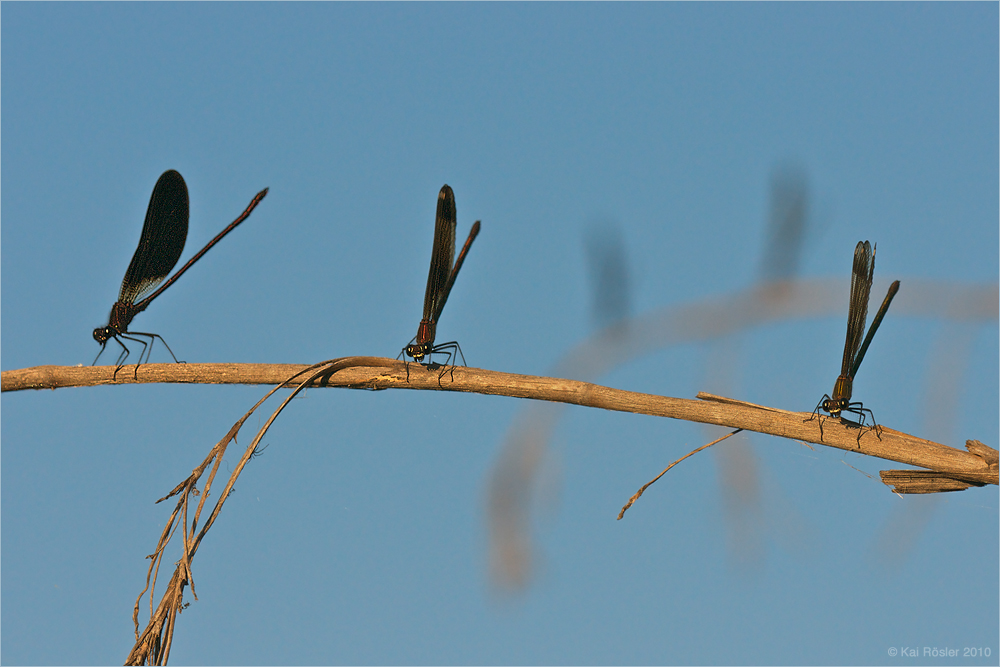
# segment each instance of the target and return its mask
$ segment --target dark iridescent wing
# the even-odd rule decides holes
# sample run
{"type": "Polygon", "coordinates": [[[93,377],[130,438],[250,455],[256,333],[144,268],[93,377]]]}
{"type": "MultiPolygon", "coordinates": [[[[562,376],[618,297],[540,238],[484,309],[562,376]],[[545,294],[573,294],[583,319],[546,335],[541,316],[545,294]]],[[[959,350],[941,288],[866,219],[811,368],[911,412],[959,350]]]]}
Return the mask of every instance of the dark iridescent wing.
{"type": "Polygon", "coordinates": [[[452,270],[455,248],[456,219],[457,215],[453,190],[448,185],[444,185],[439,192],[432,255],[425,295],[423,314],[423,320],[435,321],[448,294],[441,298],[452,270]]]}
{"type": "Polygon", "coordinates": [[[189,210],[188,192],[184,180],[177,171],[169,170],[161,175],[153,189],[138,247],[125,274],[119,297],[120,302],[131,304],[138,298],[154,289],[170,272],[176,264],[183,251],[188,230],[189,210]]]}
{"type": "Polygon", "coordinates": [[[850,376],[853,380],[859,368],[873,337],[886,313],[891,302],[899,289],[900,281],[896,280],[889,287],[887,294],[874,318],[863,343],[860,348],[854,361],[850,376]]]}
{"type": "Polygon", "coordinates": [[[177,280],[216,244],[230,232],[246,220],[263,198],[267,195],[269,188],[263,188],[251,201],[245,210],[232,222],[212,239],[185,264],[154,292],[140,302],[135,304],[135,312],[141,312],[161,293],[177,280]]]}
{"type": "Polygon", "coordinates": [[[854,366],[854,360],[864,334],[867,312],[874,267],[874,253],[868,240],[857,244],[855,252],[852,274],[847,333],[842,364],[841,376],[854,377],[849,373],[854,366]]]}
{"type": "Polygon", "coordinates": [[[454,266],[444,287],[439,293],[433,320],[436,323],[439,319],[442,311],[462,265],[469,250],[480,230],[481,223],[477,220],[472,227],[465,243],[457,258],[454,266]]]}

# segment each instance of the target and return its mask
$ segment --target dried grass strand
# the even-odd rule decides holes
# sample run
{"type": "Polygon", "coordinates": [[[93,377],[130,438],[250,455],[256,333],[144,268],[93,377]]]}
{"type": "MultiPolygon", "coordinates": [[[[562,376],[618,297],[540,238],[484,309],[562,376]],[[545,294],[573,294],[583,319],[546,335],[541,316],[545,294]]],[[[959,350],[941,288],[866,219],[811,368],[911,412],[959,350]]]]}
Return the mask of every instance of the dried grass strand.
{"type": "Polygon", "coordinates": [[[157,502],[178,496],[177,503],[160,537],[147,574],[146,586],[136,599],[133,615],[136,641],[125,664],[166,664],[170,653],[177,615],[187,606],[183,602],[183,588],[189,585],[196,601],[192,561],[202,541],[214,523],[240,475],[266,433],[280,414],[298,394],[318,380],[328,381],[337,371],[356,366],[387,366],[396,364],[392,360],[370,357],[352,357],[325,361],[299,370],[266,393],[229,431],[213,448],[192,474],[157,502]],[[279,390],[293,385],[298,378],[308,374],[308,378],[297,385],[268,418],[241,457],[203,525],[197,527],[229,443],[234,442],[242,426],[259,407],[279,390]],[[182,555],[155,611],[153,607],[155,584],[166,548],[176,532],[180,513],[182,526],[182,555]],[[141,634],[138,629],[138,611],[142,596],[148,591],[150,596],[150,620],[141,634]],[[201,495],[192,517],[188,514],[191,494],[201,495]],[[200,494],[196,485],[210,465],[210,470],[200,494]]]}
{"type": "Polygon", "coordinates": [[[713,441],[695,449],[669,465],[658,475],[649,482],[642,486],[627,502],[623,507],[616,519],[621,520],[625,513],[632,505],[646,490],[650,486],[657,481],[669,470],[687,458],[744,430],[739,428],[713,441]]]}

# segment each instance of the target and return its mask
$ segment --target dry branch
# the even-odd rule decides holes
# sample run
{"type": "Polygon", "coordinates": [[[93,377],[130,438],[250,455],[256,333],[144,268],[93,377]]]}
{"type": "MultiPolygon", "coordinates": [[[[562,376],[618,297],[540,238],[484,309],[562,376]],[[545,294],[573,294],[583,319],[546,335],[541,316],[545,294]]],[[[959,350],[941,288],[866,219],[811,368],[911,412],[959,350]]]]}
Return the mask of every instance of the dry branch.
{"type": "MultiPolygon", "coordinates": [[[[615,389],[587,382],[548,377],[514,374],[467,367],[450,369],[442,375],[440,370],[379,357],[351,357],[335,360],[337,371],[330,370],[312,380],[310,385],[374,390],[395,389],[443,390],[515,397],[672,418],[747,430],[819,444],[932,470],[975,484],[998,484],[997,466],[982,456],[903,433],[884,426],[878,435],[869,429],[860,430],[838,419],[776,409],[699,393],[699,400],[674,398],[615,389]]],[[[113,367],[69,367],[47,366],[4,372],[2,378],[3,391],[105,384],[162,383],[280,384],[294,374],[318,367],[292,364],[149,364],[139,367],[137,380],[132,374],[119,372],[117,380],[113,379],[113,367]]]]}

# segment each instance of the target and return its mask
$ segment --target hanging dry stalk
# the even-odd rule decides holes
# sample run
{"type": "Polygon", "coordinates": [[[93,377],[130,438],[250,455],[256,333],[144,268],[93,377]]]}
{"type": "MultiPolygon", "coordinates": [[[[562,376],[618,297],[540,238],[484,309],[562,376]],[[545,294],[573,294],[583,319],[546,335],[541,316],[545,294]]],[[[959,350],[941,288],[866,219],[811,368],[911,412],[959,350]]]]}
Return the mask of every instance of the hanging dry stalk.
{"type": "Polygon", "coordinates": [[[137,598],[133,612],[136,641],[126,661],[127,665],[153,664],[165,665],[169,657],[176,617],[187,605],[183,600],[184,587],[190,585],[196,600],[191,563],[202,541],[218,516],[244,467],[254,455],[260,442],[274,421],[296,395],[322,378],[327,379],[339,370],[356,365],[374,366],[385,365],[388,360],[361,357],[325,361],[302,369],[271,390],[250,409],[211,450],[203,462],[182,482],[157,503],[178,496],[177,503],[162,532],[154,552],[148,557],[151,561],[147,574],[146,585],[137,598]],[[277,391],[293,384],[298,384],[263,425],[236,465],[204,525],[198,530],[199,520],[226,451],[248,418],[277,391]],[[183,527],[182,555],[156,609],[154,611],[155,584],[167,547],[179,526],[183,527]],[[150,597],[150,620],[140,635],[138,621],[140,602],[148,590],[150,597]],[[196,487],[210,465],[211,470],[201,491],[196,487]],[[189,522],[189,508],[194,497],[199,499],[189,522]],[[295,380],[311,371],[311,375],[301,382],[295,380]]]}

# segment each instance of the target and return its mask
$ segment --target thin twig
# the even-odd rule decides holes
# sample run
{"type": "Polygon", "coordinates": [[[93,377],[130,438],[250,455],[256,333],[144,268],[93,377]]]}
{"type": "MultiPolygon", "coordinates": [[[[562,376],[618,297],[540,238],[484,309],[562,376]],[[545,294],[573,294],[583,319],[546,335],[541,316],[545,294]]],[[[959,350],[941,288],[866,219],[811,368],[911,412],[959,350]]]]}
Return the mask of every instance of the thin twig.
{"type": "Polygon", "coordinates": [[[667,466],[662,472],[649,482],[641,487],[627,502],[623,507],[616,519],[621,520],[625,513],[639,497],[641,497],[647,488],[660,479],[667,471],[687,458],[742,431],[744,429],[737,429],[721,437],[690,452],[684,456],[667,466]]]}

